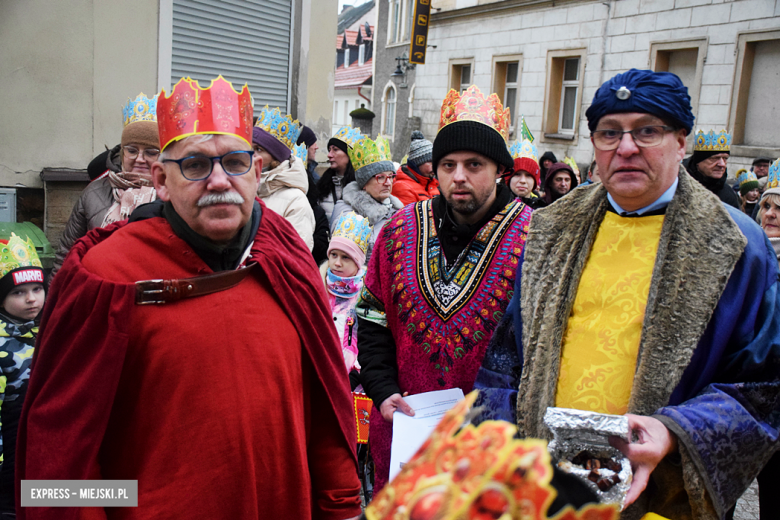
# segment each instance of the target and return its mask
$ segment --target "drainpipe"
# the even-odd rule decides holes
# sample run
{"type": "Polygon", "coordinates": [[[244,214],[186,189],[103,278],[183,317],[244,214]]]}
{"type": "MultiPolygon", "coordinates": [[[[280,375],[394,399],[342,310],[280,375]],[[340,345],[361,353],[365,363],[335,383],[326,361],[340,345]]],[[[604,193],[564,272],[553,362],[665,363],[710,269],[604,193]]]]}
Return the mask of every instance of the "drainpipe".
{"type": "Polygon", "coordinates": [[[370,107],[371,103],[370,99],[369,99],[361,93],[361,86],[358,86],[357,88],[357,92],[359,96],[367,101],[367,108],[370,107]]]}
{"type": "Polygon", "coordinates": [[[609,2],[602,2],[602,4],[606,6],[607,12],[603,27],[602,34],[602,46],[601,65],[600,70],[599,85],[603,84],[604,80],[604,75],[605,63],[607,47],[607,28],[611,13],[612,0],[609,2]]]}

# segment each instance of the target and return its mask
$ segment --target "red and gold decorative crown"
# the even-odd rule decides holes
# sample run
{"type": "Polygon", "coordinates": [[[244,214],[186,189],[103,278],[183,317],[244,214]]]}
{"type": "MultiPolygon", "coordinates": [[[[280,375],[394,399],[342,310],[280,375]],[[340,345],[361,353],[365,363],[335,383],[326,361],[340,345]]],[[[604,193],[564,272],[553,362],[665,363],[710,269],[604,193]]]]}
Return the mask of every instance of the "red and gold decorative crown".
{"type": "Polygon", "coordinates": [[[210,86],[204,89],[200,87],[197,81],[190,78],[182,78],[173,88],[170,96],[166,96],[164,88],[158,97],[157,108],[157,117],[161,147],[162,151],[171,143],[192,135],[205,134],[219,134],[234,135],[244,140],[251,146],[253,113],[251,96],[247,84],[244,85],[240,93],[236,92],[231,83],[220,75],[212,81],[210,86]]]}
{"type": "MultiPolygon", "coordinates": [[[[520,440],[513,438],[518,429],[512,424],[500,421],[485,421],[477,427],[471,425],[463,426],[465,418],[478,394],[474,391],[447,413],[427,440],[391,483],[380,491],[365,511],[368,520],[476,520],[486,518],[505,518],[529,520],[546,520],[548,509],[557,493],[550,484],[553,474],[546,442],[533,439],[520,440]]],[[[577,511],[567,506],[555,517],[559,520],[616,520],[618,516],[617,506],[610,504],[589,504],[577,511]]]]}
{"type": "Polygon", "coordinates": [[[473,84],[460,95],[457,90],[451,89],[443,101],[438,131],[450,124],[460,121],[474,121],[482,123],[494,129],[503,137],[504,141],[508,141],[510,122],[510,108],[504,109],[500,100],[495,93],[489,95],[486,99],[477,86],[473,84]]]}

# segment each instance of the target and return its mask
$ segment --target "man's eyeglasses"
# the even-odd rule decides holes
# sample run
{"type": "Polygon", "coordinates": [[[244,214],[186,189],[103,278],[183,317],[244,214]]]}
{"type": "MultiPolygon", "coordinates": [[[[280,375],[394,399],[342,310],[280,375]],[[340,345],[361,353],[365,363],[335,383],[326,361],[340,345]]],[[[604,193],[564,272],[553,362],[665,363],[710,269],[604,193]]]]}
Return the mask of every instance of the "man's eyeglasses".
{"type": "Polygon", "coordinates": [[[233,151],[220,156],[211,157],[201,156],[192,156],[179,159],[165,159],[161,162],[173,162],[178,164],[181,172],[185,179],[192,181],[198,181],[207,179],[211,174],[213,170],[214,161],[218,161],[228,176],[238,176],[246,174],[252,167],[254,151],[233,151]]]}
{"type": "Polygon", "coordinates": [[[624,134],[630,133],[636,145],[640,147],[651,147],[659,145],[667,132],[675,131],[675,127],[658,125],[640,127],[632,130],[626,131],[614,129],[596,130],[591,135],[595,148],[604,151],[610,151],[618,148],[624,134]]]}
{"type": "MultiPolygon", "coordinates": [[[[160,154],[160,150],[155,148],[145,148],[143,152],[144,159],[150,162],[156,161],[160,154]]],[[[139,149],[132,146],[124,146],[123,149],[123,153],[126,158],[131,159],[136,159],[140,153],[139,149]]]]}
{"type": "Polygon", "coordinates": [[[392,183],[396,178],[396,174],[394,173],[389,174],[383,173],[381,174],[377,174],[375,177],[377,183],[381,184],[385,184],[388,179],[390,179],[392,183]]]}

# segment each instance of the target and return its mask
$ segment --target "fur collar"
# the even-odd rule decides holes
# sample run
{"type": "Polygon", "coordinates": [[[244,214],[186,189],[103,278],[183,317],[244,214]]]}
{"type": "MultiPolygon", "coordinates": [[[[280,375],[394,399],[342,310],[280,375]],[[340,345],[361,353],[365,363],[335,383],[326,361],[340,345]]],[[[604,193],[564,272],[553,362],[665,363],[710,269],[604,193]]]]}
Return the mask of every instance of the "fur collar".
{"type": "Polygon", "coordinates": [[[356,182],[350,182],[344,189],[342,195],[343,201],[351,206],[352,210],[368,219],[372,226],[388,217],[404,206],[399,199],[391,195],[389,198],[390,203],[386,204],[378,202],[365,191],[359,188],[356,182]]]}
{"type": "MultiPolygon", "coordinates": [[[[665,405],[680,380],[724,290],[730,274],[744,250],[747,241],[720,201],[681,169],[677,191],[667,210],[662,230],[647,303],[634,382],[628,412],[648,416],[665,405]]],[[[608,206],[606,189],[600,183],[577,189],[551,206],[535,212],[524,253],[525,257],[522,274],[522,306],[524,367],[518,394],[518,425],[523,436],[549,438],[551,433],[543,426],[543,416],[548,406],[554,406],[559,369],[561,345],[582,272],[608,206]]]]}

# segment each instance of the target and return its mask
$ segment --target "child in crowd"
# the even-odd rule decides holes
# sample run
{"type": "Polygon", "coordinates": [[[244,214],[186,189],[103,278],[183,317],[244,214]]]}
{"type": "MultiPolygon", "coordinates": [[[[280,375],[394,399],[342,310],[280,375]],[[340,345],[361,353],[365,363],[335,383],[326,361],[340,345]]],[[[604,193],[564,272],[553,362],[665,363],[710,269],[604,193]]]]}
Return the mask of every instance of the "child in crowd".
{"type": "Polygon", "coordinates": [[[28,238],[26,242],[12,233],[10,240],[0,240],[0,300],[2,304],[0,311],[0,462],[0,518],[14,518],[15,509],[14,472],[17,430],[29,378],[35,340],[38,333],[37,320],[45,302],[44,272],[32,241],[28,238]]]}
{"type": "Polygon", "coordinates": [[[342,346],[342,352],[353,390],[359,385],[357,374],[360,369],[357,360],[357,318],[355,307],[363,282],[365,259],[372,228],[367,219],[353,212],[342,214],[337,222],[328,249],[328,261],[321,266],[335,324],[342,346]]]}

